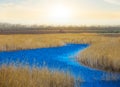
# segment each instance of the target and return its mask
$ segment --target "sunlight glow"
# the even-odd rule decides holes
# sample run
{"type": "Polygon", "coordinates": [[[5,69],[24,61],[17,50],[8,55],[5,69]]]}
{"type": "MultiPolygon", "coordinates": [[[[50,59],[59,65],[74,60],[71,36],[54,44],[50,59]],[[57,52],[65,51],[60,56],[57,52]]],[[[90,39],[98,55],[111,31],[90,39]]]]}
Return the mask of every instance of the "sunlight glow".
{"type": "Polygon", "coordinates": [[[56,4],[50,8],[49,11],[49,17],[50,21],[55,22],[53,23],[58,23],[63,24],[68,22],[72,14],[70,10],[71,9],[66,6],[61,4],[56,4]]]}

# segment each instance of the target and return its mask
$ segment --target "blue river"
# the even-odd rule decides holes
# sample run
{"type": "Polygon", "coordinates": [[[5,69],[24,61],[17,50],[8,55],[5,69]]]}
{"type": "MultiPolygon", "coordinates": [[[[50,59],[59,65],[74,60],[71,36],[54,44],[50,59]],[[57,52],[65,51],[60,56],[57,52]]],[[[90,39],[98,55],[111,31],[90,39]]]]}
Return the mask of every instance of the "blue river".
{"type": "Polygon", "coordinates": [[[81,64],[77,62],[76,58],[75,58],[78,53],[83,50],[89,46],[88,44],[65,44],[67,45],[57,47],[43,48],[32,49],[26,50],[22,50],[6,52],[0,52],[0,67],[3,64],[8,64],[16,62],[29,65],[31,67],[35,65],[38,67],[48,67],[48,69],[53,70],[57,70],[61,71],[68,72],[77,79],[77,78],[81,78],[82,82],[80,86],[81,87],[120,87],[120,74],[116,73],[109,73],[104,71],[98,70],[84,66],[81,64]]]}

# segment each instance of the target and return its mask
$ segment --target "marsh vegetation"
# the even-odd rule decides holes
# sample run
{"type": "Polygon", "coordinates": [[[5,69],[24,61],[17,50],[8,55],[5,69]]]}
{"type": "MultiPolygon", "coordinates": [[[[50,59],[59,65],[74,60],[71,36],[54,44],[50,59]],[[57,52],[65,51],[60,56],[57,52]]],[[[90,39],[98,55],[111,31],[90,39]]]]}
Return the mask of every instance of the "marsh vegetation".
{"type": "Polygon", "coordinates": [[[85,43],[90,44],[103,42],[103,43],[112,40],[110,39],[114,40],[118,40],[118,42],[120,38],[119,36],[117,37],[107,37],[100,34],[90,33],[91,34],[87,33],[82,33],[82,34],[80,33],[76,34],[69,33],[65,34],[33,34],[35,35],[29,34],[27,34],[23,35],[25,34],[11,35],[0,35],[0,49],[1,51],[16,50],[27,49],[38,48],[49,47],[60,46],[64,45],[68,43],[76,43],[80,44],[81,43],[85,43]]]}
{"type": "Polygon", "coordinates": [[[104,70],[109,71],[120,72],[120,42],[115,40],[112,40],[107,42],[101,43],[97,43],[90,46],[79,54],[78,57],[78,61],[84,64],[84,65],[88,65],[87,66],[95,68],[104,70]]]}
{"type": "Polygon", "coordinates": [[[31,68],[28,66],[17,66],[17,67],[13,65],[2,65],[0,68],[0,87],[74,87],[75,84],[74,83],[75,80],[74,79],[72,76],[66,73],[64,73],[57,71],[53,71],[53,72],[47,69],[48,68],[43,68],[41,69],[36,67],[32,68],[31,68]]]}

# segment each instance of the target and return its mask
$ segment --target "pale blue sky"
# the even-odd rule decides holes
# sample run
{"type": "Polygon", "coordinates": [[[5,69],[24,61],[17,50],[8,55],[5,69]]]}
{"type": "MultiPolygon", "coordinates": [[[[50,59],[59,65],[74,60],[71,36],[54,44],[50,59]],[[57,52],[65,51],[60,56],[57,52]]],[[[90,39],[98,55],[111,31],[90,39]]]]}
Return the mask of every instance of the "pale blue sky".
{"type": "Polygon", "coordinates": [[[66,25],[97,25],[120,25],[120,0],[0,0],[0,22],[6,22],[17,23],[36,24],[44,24],[51,25],[49,24],[66,25]],[[60,10],[61,15],[54,12],[56,11],[53,10],[60,10]],[[57,8],[58,2],[61,6],[58,8],[57,8]],[[63,18],[65,20],[60,20],[63,18]],[[56,9],[54,9],[55,7],[56,9]]]}

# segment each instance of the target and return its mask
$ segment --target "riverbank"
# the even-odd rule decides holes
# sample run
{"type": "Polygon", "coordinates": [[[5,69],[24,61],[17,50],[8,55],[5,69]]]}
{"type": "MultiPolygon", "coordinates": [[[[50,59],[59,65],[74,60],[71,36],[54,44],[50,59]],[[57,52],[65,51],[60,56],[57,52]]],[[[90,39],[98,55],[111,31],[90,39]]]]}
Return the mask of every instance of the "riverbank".
{"type": "Polygon", "coordinates": [[[75,34],[68,33],[64,34],[33,34],[35,35],[30,34],[26,34],[8,35],[0,35],[0,51],[7,51],[18,50],[29,49],[42,48],[53,47],[62,46],[68,43],[86,44],[90,44],[90,47],[88,48],[79,55],[78,54],[78,58],[79,62],[81,62],[86,65],[95,68],[103,69],[103,70],[119,72],[120,70],[120,57],[119,53],[120,53],[119,47],[120,49],[119,43],[120,45],[120,38],[119,33],[116,37],[116,34],[106,34],[108,35],[101,33],[103,34],[89,33],[77,33],[75,34]]]}
{"type": "MultiPolygon", "coordinates": [[[[0,66],[2,66],[5,64],[7,64],[6,70],[10,71],[8,65],[12,63],[14,66],[14,62],[16,67],[15,66],[16,71],[19,71],[19,67],[18,68],[19,64],[22,64],[22,68],[21,66],[20,69],[24,70],[29,69],[30,69],[29,73],[31,73],[31,67],[33,71],[35,68],[36,70],[35,66],[39,67],[36,69],[41,70],[41,68],[42,68],[46,70],[46,67],[52,72],[53,76],[57,76],[53,74],[57,72],[56,71],[62,74],[64,73],[66,75],[67,73],[68,77],[74,77],[75,86],[74,87],[76,87],[76,85],[79,85],[82,87],[88,87],[89,85],[93,85],[98,87],[106,87],[106,85],[110,87],[117,87],[114,85],[120,85],[120,74],[115,73],[111,73],[105,72],[101,70],[98,70],[84,66],[76,61],[75,57],[78,53],[78,52],[88,48],[86,47],[90,47],[89,46],[88,44],[66,44],[66,45],[58,47],[43,48],[31,49],[25,50],[21,50],[6,52],[0,52],[0,57],[1,63],[0,61],[0,66]],[[100,81],[100,85],[98,86],[98,84],[100,81]],[[24,66],[27,64],[28,67],[24,66]]],[[[18,78],[23,78],[23,75],[21,74],[20,73],[18,78]]],[[[3,72],[1,76],[4,76],[4,73],[7,73],[5,72],[3,72]]],[[[45,78],[49,80],[49,76],[45,77],[45,78]]],[[[53,83],[55,86],[56,82],[55,80],[55,84],[53,80],[53,83]]],[[[10,69],[12,69],[14,68],[13,65],[10,69]]],[[[39,79],[43,79],[44,82],[44,79],[40,77],[39,79]]],[[[59,75],[57,78],[59,79],[59,75]]],[[[61,87],[65,87],[67,86],[63,86],[61,87]]],[[[50,81],[52,78],[51,76],[50,81]]],[[[45,72],[43,71],[42,71],[43,73],[45,72]]],[[[12,80],[9,78],[8,78],[8,79],[12,80]]],[[[68,80],[67,83],[69,83],[68,80]]],[[[17,74],[12,74],[15,75],[17,74]]],[[[10,75],[5,75],[8,76],[10,75]]],[[[53,79],[56,80],[58,79],[53,79]]],[[[2,71],[4,71],[3,69],[2,71]]],[[[23,73],[25,72],[21,72],[23,73]]],[[[7,78],[6,76],[5,78],[7,78]]],[[[65,82],[66,83],[66,79],[65,82]]],[[[24,82],[23,80],[22,82],[24,82]]],[[[57,82],[59,82],[58,80],[57,82]]],[[[63,84],[64,82],[63,83],[60,84],[63,84]]],[[[64,84],[66,85],[68,84],[64,84]]],[[[57,87],[59,87],[58,85],[57,87]]]]}

